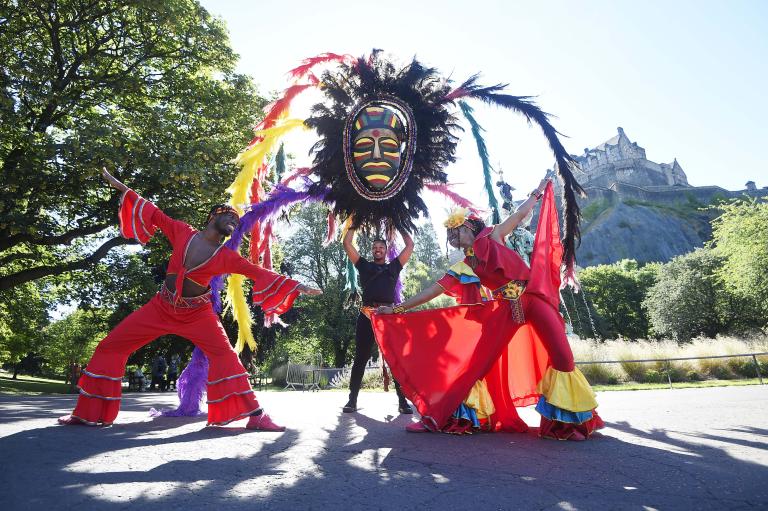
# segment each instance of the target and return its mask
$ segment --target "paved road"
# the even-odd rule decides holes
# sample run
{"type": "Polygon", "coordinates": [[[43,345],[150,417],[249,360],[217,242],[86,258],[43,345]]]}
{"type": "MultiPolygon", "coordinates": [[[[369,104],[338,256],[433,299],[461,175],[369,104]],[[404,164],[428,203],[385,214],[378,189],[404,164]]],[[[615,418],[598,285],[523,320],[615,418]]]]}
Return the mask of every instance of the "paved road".
{"type": "MultiPolygon", "coordinates": [[[[139,508],[163,511],[179,509],[367,509],[462,509],[481,510],[506,509],[768,509],[768,386],[599,393],[600,411],[608,426],[599,438],[583,443],[544,441],[530,434],[481,434],[465,437],[431,434],[407,434],[402,427],[411,419],[396,415],[395,393],[363,393],[360,398],[361,412],[353,415],[339,413],[346,396],[342,393],[264,392],[259,395],[263,405],[278,420],[292,426],[286,433],[256,433],[243,430],[244,421],[225,428],[204,428],[204,418],[149,418],[148,408],[174,404],[172,394],[127,394],[117,424],[107,429],[54,426],[54,418],[69,411],[75,399],[69,396],[0,397],[0,510],[109,509],[139,508]]],[[[535,426],[536,413],[526,408],[523,418],[535,426]]]]}

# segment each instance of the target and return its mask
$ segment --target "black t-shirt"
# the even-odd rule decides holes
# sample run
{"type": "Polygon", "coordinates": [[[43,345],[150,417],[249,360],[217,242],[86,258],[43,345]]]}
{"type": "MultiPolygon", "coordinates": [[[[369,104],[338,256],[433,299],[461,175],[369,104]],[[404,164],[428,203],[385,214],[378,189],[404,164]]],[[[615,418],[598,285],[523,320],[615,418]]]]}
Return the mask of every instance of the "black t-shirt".
{"type": "Polygon", "coordinates": [[[361,256],[355,266],[359,272],[361,284],[363,291],[362,298],[364,304],[370,304],[375,302],[382,303],[394,303],[395,299],[395,287],[402,265],[397,257],[390,262],[385,264],[378,264],[371,262],[361,256]]]}

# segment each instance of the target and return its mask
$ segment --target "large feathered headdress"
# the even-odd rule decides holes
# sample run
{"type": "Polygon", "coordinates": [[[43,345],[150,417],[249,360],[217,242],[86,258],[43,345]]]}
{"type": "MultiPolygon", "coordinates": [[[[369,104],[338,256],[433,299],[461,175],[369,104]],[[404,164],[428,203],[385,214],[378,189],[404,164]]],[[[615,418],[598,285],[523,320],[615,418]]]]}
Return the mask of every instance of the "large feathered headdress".
{"type": "MultiPolygon", "coordinates": [[[[572,274],[579,231],[579,210],[575,195],[584,193],[571,171],[575,163],[563,146],[547,114],[534,104],[530,96],[515,96],[504,93],[506,84],[478,85],[478,75],[474,75],[457,87],[435,69],[424,65],[414,58],[405,66],[398,66],[375,49],[370,55],[357,58],[342,54],[326,53],[307,59],[287,74],[294,82],[271,106],[264,118],[256,127],[254,140],[234,161],[243,167],[229,189],[232,205],[244,211],[239,228],[227,244],[234,248],[239,247],[244,235],[250,233],[251,260],[270,266],[269,243],[272,233],[272,222],[290,205],[309,200],[325,202],[329,208],[328,241],[333,240],[339,219],[357,227],[411,231],[414,227],[414,220],[428,212],[421,193],[426,189],[449,198],[459,206],[476,209],[446,184],[446,166],[454,161],[460,127],[459,115],[467,120],[481,159],[484,180],[494,224],[500,220],[499,207],[494,194],[488,151],[470,101],[475,100],[512,110],[540,128],[554,154],[556,171],[560,177],[564,215],[563,256],[567,276],[572,274]],[[284,155],[279,144],[281,137],[291,130],[299,127],[314,129],[320,137],[311,150],[314,159],[312,167],[299,169],[285,178],[267,196],[262,185],[275,156],[284,155]],[[289,106],[296,96],[308,89],[320,89],[325,99],[313,107],[309,119],[288,119],[289,106]],[[390,141],[362,132],[368,129],[389,129],[390,141]],[[319,78],[312,72],[320,65],[330,66],[319,78]]],[[[232,295],[243,283],[232,276],[228,289],[229,299],[236,314],[246,320],[243,302],[232,295]]],[[[240,342],[253,342],[246,332],[240,342]]],[[[216,280],[213,287],[221,288],[221,280],[216,280]]]]}
{"type": "Polygon", "coordinates": [[[343,217],[352,217],[352,227],[373,226],[377,228],[383,222],[394,228],[412,231],[416,217],[428,212],[421,193],[425,183],[443,184],[447,181],[446,166],[455,161],[456,133],[459,129],[455,110],[442,100],[451,90],[447,81],[433,68],[426,67],[415,59],[403,67],[398,67],[390,61],[383,58],[379,51],[374,51],[369,57],[362,57],[323,74],[320,80],[320,88],[327,100],[314,105],[311,116],[305,121],[306,125],[316,130],[320,138],[313,148],[314,158],[313,173],[318,179],[316,187],[330,187],[329,199],[334,203],[334,213],[343,217]],[[348,148],[352,134],[349,126],[361,110],[370,104],[386,106],[400,113],[405,120],[404,156],[400,163],[400,172],[389,186],[380,191],[372,191],[361,185],[350,167],[351,152],[348,148]]]}

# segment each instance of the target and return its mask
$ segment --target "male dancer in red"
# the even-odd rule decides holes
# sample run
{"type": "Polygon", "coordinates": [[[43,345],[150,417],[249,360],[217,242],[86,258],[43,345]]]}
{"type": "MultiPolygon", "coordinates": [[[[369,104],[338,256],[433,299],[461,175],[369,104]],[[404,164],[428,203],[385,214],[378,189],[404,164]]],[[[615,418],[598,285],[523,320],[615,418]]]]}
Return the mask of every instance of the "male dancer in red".
{"type": "Polygon", "coordinates": [[[267,313],[281,314],[289,309],[299,294],[319,295],[321,291],[307,287],[291,279],[256,266],[222,244],[224,237],[232,234],[240,219],[231,206],[220,205],[212,208],[203,231],[197,231],[187,224],[171,218],[104,170],[103,177],[109,184],[123,193],[119,214],[121,235],[146,243],[158,228],[167,237],[173,248],[165,281],[160,292],[142,307],[127,317],[99,343],[91,360],[79,380],[80,396],[72,414],[58,419],[61,424],[111,425],[115,419],[120,407],[122,381],[128,356],[137,349],[160,336],[173,333],[187,338],[202,350],[210,361],[207,388],[209,425],[223,425],[249,416],[246,428],[267,431],[284,431],[284,427],[276,425],[258,404],[248,380],[248,375],[230,344],[218,317],[212,309],[209,282],[215,275],[232,273],[244,275],[253,281],[253,300],[267,313]]]}

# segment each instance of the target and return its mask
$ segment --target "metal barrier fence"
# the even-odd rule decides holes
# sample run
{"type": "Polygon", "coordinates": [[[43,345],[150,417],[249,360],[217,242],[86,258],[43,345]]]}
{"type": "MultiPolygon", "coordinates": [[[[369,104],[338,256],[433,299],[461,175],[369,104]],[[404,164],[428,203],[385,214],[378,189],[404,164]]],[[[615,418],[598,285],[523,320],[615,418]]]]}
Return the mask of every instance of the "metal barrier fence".
{"type": "MultiPolygon", "coordinates": [[[[349,368],[321,368],[319,361],[315,364],[294,364],[289,362],[286,377],[286,388],[295,390],[299,387],[303,390],[319,390],[326,385],[338,374],[349,368]]],[[[714,359],[751,357],[759,380],[762,386],[764,383],[757,356],[768,356],[768,352],[753,353],[695,357],[675,357],[656,359],[638,359],[595,361],[577,361],[575,365],[615,364],[632,363],[642,363],[665,362],[664,368],[670,388],[673,388],[671,374],[672,362],[679,361],[714,359]]],[[[366,366],[366,370],[380,368],[376,365],[366,366]]]]}
{"type": "Polygon", "coordinates": [[[665,369],[670,389],[672,388],[671,371],[671,362],[676,361],[696,360],[715,359],[730,358],[751,357],[755,366],[757,375],[761,385],[764,384],[759,363],[757,359],[758,356],[767,356],[768,352],[760,352],[758,353],[739,354],[727,355],[692,357],[676,357],[657,359],[649,359],[596,361],[584,361],[574,362],[578,365],[609,364],[636,363],[666,362],[665,369]]]}

